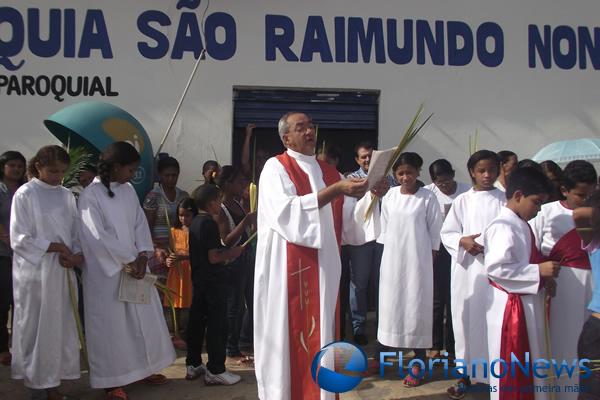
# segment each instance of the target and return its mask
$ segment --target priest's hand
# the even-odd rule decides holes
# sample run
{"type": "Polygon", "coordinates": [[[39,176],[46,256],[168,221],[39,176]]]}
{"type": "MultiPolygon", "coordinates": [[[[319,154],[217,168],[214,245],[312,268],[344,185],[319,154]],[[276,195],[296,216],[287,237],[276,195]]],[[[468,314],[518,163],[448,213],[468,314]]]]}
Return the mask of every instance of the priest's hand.
{"type": "Polygon", "coordinates": [[[551,297],[555,297],[556,294],[557,284],[555,280],[550,278],[546,278],[545,280],[544,278],[544,287],[546,291],[546,295],[551,297]]]}
{"type": "Polygon", "coordinates": [[[371,192],[380,198],[384,197],[390,189],[390,185],[388,180],[387,177],[383,177],[375,184],[371,190],[371,192]]]}
{"type": "Polygon", "coordinates": [[[539,272],[541,277],[544,278],[554,278],[558,277],[560,269],[560,265],[559,262],[555,261],[547,261],[539,264],[539,272]]]}
{"type": "Polygon", "coordinates": [[[366,179],[358,178],[348,178],[341,180],[338,182],[340,194],[343,194],[347,196],[358,198],[362,198],[368,190],[368,183],[366,179]]]}
{"type": "Polygon", "coordinates": [[[473,256],[476,256],[484,252],[484,247],[475,241],[475,238],[479,237],[482,234],[477,234],[473,235],[467,236],[460,238],[459,245],[464,248],[467,252],[473,256]]]}

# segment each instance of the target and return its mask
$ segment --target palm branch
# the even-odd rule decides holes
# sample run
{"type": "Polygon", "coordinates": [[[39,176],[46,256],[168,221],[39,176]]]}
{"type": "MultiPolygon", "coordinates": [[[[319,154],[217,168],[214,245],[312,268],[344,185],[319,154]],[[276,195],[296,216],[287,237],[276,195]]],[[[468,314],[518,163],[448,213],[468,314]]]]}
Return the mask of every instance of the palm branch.
{"type": "Polygon", "coordinates": [[[70,188],[79,185],[79,176],[82,170],[93,161],[94,155],[90,152],[84,147],[78,147],[69,149],[68,150],[70,161],[69,167],[63,178],[62,185],[67,188],[70,188]]]}

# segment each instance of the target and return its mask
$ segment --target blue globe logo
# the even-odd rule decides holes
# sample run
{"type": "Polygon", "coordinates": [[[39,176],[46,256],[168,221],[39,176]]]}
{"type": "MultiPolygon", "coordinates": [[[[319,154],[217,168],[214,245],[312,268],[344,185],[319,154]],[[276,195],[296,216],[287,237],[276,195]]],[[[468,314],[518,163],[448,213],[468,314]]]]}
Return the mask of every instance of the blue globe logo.
{"type": "Polygon", "coordinates": [[[363,350],[347,342],[342,341],[331,343],[322,348],[315,356],[312,362],[311,369],[312,380],[321,388],[329,392],[336,393],[341,393],[349,391],[356,387],[363,379],[362,374],[367,371],[367,358],[363,350]],[[340,371],[332,370],[320,364],[324,356],[326,359],[326,364],[342,366],[340,371]]]}

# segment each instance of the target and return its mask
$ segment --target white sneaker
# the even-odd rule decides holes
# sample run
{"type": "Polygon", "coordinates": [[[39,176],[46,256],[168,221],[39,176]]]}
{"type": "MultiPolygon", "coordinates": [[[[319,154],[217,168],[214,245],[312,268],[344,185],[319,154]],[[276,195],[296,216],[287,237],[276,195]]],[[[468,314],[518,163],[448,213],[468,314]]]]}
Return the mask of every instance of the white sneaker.
{"type": "Polygon", "coordinates": [[[232,373],[228,371],[226,371],[220,374],[212,374],[210,371],[206,370],[206,374],[204,379],[206,385],[232,385],[237,383],[241,380],[241,376],[232,373]]]}
{"type": "Polygon", "coordinates": [[[194,380],[201,376],[206,374],[207,370],[206,366],[204,364],[200,364],[197,368],[191,365],[186,366],[186,374],[185,379],[188,380],[194,380]]]}

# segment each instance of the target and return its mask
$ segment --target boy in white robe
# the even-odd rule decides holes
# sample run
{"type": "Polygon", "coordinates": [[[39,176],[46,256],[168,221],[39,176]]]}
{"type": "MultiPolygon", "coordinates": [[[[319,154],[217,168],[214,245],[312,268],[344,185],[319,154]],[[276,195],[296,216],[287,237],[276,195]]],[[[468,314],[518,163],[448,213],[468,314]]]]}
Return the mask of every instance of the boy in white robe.
{"type": "MultiPolygon", "coordinates": [[[[592,277],[589,258],[587,252],[581,249],[581,239],[574,227],[573,210],[584,205],[586,200],[595,190],[597,176],[594,166],[587,161],[577,160],[569,163],[564,169],[560,190],[565,199],[543,205],[539,214],[530,222],[536,239],[536,247],[549,259],[561,263],[562,270],[557,282],[557,292],[551,303],[549,319],[552,355],[559,362],[577,358],[577,334],[583,327],[590,314],[587,307],[592,297],[592,277]]],[[[563,374],[557,382],[561,387],[561,391],[555,395],[559,400],[576,399],[578,394],[569,389],[578,383],[578,376],[563,374]]]]}
{"type": "Polygon", "coordinates": [[[544,296],[546,292],[540,289],[545,284],[551,296],[556,286],[552,278],[557,276],[560,268],[557,262],[550,261],[538,263],[538,253],[533,251],[533,235],[527,221],[536,215],[544,201],[548,198],[551,188],[549,182],[543,173],[532,168],[521,168],[513,172],[507,190],[508,203],[498,217],[491,222],[484,234],[485,266],[490,282],[486,314],[490,370],[490,399],[545,399],[549,395],[548,391],[535,391],[534,385],[541,387],[552,385],[540,377],[534,375],[532,368],[525,374],[516,365],[508,367],[513,371],[501,371],[499,362],[492,365],[493,360],[502,359],[510,366],[513,354],[524,365],[528,352],[530,365],[537,359],[547,358],[546,345],[544,341],[544,296]]]}
{"type": "MultiPolygon", "coordinates": [[[[454,331],[456,360],[457,365],[471,365],[473,360],[485,359],[488,352],[485,318],[485,297],[489,286],[483,263],[483,241],[480,236],[488,225],[499,213],[506,200],[505,194],[492,186],[498,175],[499,162],[495,153],[487,150],[480,150],[472,155],[467,164],[474,186],[468,191],[460,195],[454,200],[442,227],[441,234],[442,242],[452,257],[451,282],[451,298],[452,322],[454,331]]],[[[471,384],[471,380],[482,382],[488,381],[483,376],[483,371],[479,370],[468,378],[462,378],[453,386],[448,389],[448,396],[454,399],[462,399],[465,395],[465,388],[471,384]]]]}
{"type": "Polygon", "coordinates": [[[148,224],[133,186],[129,182],[139,165],[139,155],[133,146],[125,142],[117,142],[108,146],[102,155],[99,165],[99,176],[84,190],[79,201],[82,229],[81,240],[86,260],[83,272],[83,284],[86,334],[90,371],[90,383],[93,388],[106,388],[108,398],[128,398],[121,387],[141,379],[150,384],[166,383],[166,377],[155,374],[172,364],[175,359],[175,354],[163,314],[161,303],[156,289],[151,288],[150,304],[142,304],[120,301],[118,296],[121,277],[125,266],[129,267],[129,274],[138,280],[144,277],[147,267],[147,253],[154,251],[148,224]]]}
{"type": "Polygon", "coordinates": [[[29,169],[33,179],[19,188],[14,195],[11,212],[10,233],[11,245],[14,251],[13,262],[14,304],[12,378],[23,379],[26,387],[38,390],[46,389],[45,399],[63,399],[56,389],[62,379],[76,379],[80,378],[79,351],[80,346],[74,316],[77,306],[71,304],[67,274],[70,274],[72,289],[77,297],[76,277],[71,267],[83,263],[78,238],[78,217],[75,199],[70,191],[59,184],[69,164],[69,157],[65,150],[58,146],[47,146],[42,148],[30,162],[29,169]]]}

